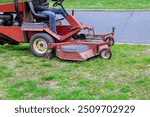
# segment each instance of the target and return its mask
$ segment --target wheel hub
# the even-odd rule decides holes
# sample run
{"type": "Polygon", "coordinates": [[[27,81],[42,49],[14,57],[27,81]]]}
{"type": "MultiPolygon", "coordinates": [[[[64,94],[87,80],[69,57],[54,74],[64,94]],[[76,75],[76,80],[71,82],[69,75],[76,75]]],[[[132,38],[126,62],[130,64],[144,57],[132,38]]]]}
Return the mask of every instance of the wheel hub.
{"type": "Polygon", "coordinates": [[[47,43],[44,39],[40,38],[37,38],[33,43],[33,47],[35,51],[41,54],[43,54],[47,51],[48,47],[47,43]]]}
{"type": "Polygon", "coordinates": [[[40,47],[43,47],[43,44],[40,44],[40,47]]]}

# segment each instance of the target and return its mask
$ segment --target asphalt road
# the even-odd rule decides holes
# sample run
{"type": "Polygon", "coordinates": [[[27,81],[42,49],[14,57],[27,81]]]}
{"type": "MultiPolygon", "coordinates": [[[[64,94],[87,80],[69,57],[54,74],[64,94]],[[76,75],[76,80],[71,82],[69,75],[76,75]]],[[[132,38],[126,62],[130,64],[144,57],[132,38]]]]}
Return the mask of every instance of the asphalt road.
{"type": "Polygon", "coordinates": [[[123,43],[135,43],[150,44],[150,11],[75,11],[75,16],[78,20],[86,25],[95,27],[95,31],[97,34],[110,32],[111,31],[111,27],[115,27],[116,29],[115,37],[116,41],[116,42],[123,43]]]}

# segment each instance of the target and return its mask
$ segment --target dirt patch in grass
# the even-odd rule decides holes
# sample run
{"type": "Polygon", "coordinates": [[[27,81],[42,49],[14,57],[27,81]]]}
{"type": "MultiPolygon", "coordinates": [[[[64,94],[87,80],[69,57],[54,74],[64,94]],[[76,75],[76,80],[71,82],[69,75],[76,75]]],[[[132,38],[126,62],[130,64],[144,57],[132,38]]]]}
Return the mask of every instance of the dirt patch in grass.
{"type": "MultiPolygon", "coordinates": [[[[143,52],[146,53],[150,58],[150,49],[148,49],[143,52]]],[[[149,61],[149,63],[150,63],[150,62],[149,61]]]]}
{"type": "Polygon", "coordinates": [[[150,49],[146,50],[146,51],[150,53],[150,49]]]}
{"type": "Polygon", "coordinates": [[[0,89],[1,89],[3,85],[0,83],[0,89]]]}
{"type": "Polygon", "coordinates": [[[37,98],[37,100],[47,100],[52,98],[52,96],[48,95],[46,96],[42,96],[37,98]]]}
{"type": "Polygon", "coordinates": [[[48,88],[55,89],[59,88],[58,83],[55,81],[41,81],[39,84],[40,87],[47,87],[48,88]]]}
{"type": "Polygon", "coordinates": [[[150,71],[145,71],[145,75],[149,77],[150,77],[150,71]]]}
{"type": "Polygon", "coordinates": [[[12,59],[8,64],[12,70],[16,65],[17,63],[17,61],[14,57],[14,60],[12,57],[12,59]]]}
{"type": "Polygon", "coordinates": [[[4,96],[5,94],[1,92],[0,93],[0,98],[4,96]]]}

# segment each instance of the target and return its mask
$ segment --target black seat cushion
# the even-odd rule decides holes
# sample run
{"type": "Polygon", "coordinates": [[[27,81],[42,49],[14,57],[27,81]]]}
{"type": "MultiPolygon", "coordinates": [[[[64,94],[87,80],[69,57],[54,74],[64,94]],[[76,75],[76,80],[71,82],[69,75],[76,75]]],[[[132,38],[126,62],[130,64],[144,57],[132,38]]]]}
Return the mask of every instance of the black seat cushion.
{"type": "Polygon", "coordinates": [[[35,12],[35,11],[32,1],[28,0],[28,4],[31,11],[34,19],[38,20],[42,20],[40,21],[44,20],[48,20],[49,19],[48,16],[35,12]]]}

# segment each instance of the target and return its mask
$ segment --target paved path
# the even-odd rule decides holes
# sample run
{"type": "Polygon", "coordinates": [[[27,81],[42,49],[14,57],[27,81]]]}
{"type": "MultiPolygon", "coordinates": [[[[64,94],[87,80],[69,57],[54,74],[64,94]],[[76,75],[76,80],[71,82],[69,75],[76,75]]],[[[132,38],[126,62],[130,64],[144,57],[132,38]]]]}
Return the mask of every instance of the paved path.
{"type": "Polygon", "coordinates": [[[110,31],[111,31],[111,27],[116,27],[116,33],[115,37],[117,42],[130,43],[135,43],[150,44],[150,11],[75,11],[75,16],[79,21],[84,23],[85,25],[94,26],[95,28],[95,32],[98,33],[106,33],[110,31]]]}

